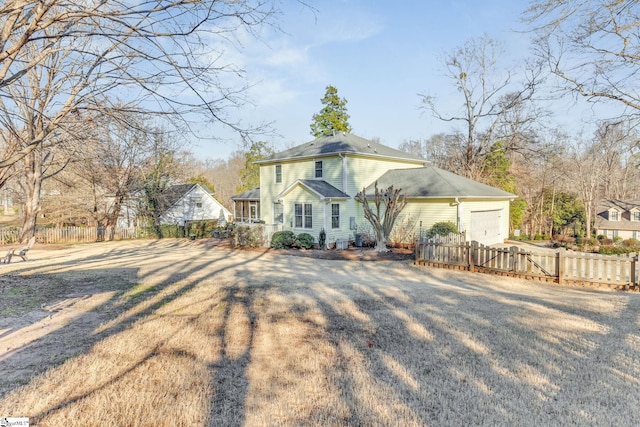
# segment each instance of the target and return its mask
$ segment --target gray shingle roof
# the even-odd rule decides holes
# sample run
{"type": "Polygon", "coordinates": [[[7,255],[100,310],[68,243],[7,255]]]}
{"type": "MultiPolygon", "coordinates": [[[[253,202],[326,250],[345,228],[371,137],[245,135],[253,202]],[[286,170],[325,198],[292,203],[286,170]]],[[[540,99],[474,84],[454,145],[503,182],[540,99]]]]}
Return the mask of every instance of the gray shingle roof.
{"type": "Polygon", "coordinates": [[[165,189],[160,196],[158,202],[158,212],[163,213],[165,212],[173,206],[183,197],[194,188],[198,184],[176,184],[178,185],[173,185],[165,189]]]}
{"type": "Polygon", "coordinates": [[[347,154],[357,154],[377,157],[381,157],[414,161],[417,163],[423,163],[426,161],[413,155],[351,134],[340,132],[333,136],[321,137],[314,140],[274,154],[255,162],[260,164],[292,159],[328,156],[340,153],[347,154]]]}
{"type": "Polygon", "coordinates": [[[232,200],[260,200],[260,187],[259,187],[252,189],[239,194],[235,195],[230,198],[232,200]]]}
{"type": "Polygon", "coordinates": [[[595,220],[595,228],[598,230],[621,230],[640,231],[640,222],[631,220],[631,215],[627,213],[634,208],[640,209],[640,200],[628,200],[624,201],[620,200],[605,200],[600,203],[599,210],[595,220]],[[618,221],[612,221],[608,220],[607,211],[612,208],[616,208],[620,213],[618,221]]]}
{"type": "MultiPolygon", "coordinates": [[[[390,170],[377,179],[379,189],[385,189],[392,185],[397,189],[402,189],[402,193],[408,198],[450,198],[454,197],[493,198],[513,198],[518,196],[505,191],[455,174],[432,166],[427,166],[419,168],[402,169],[390,170]]],[[[369,197],[374,194],[374,182],[364,190],[369,197]]]]}
{"type": "Polygon", "coordinates": [[[350,196],[323,180],[302,179],[298,181],[312,190],[324,198],[349,198],[350,196]]]}

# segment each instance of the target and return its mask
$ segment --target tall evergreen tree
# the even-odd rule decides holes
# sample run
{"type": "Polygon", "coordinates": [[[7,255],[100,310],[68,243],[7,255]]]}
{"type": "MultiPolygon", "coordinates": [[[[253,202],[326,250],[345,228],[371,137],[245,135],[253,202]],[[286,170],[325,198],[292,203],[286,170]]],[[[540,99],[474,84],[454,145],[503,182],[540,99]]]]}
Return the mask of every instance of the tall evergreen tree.
{"type": "Polygon", "coordinates": [[[330,85],[326,87],[325,96],[320,100],[324,106],[320,112],[313,115],[313,121],[310,126],[312,135],[317,138],[319,137],[332,135],[336,132],[351,132],[352,129],[348,121],[350,116],[348,115],[346,107],[347,99],[338,97],[338,89],[330,85]]]}
{"type": "Polygon", "coordinates": [[[236,192],[243,192],[260,186],[260,174],[259,165],[255,164],[255,162],[274,153],[274,150],[268,146],[267,142],[261,141],[252,143],[248,151],[244,152],[244,158],[245,162],[244,167],[240,172],[241,185],[236,188],[236,192]]]}

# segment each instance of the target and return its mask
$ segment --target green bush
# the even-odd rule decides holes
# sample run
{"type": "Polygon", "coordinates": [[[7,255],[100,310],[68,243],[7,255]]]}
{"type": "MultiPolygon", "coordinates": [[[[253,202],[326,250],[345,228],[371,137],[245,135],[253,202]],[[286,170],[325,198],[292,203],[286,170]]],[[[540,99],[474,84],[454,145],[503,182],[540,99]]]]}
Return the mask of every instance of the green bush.
{"type": "Polygon", "coordinates": [[[152,226],[148,227],[147,232],[148,235],[153,238],[181,238],[185,237],[185,230],[184,226],[174,225],[168,225],[164,225],[156,226],[152,226]]]}
{"type": "Polygon", "coordinates": [[[314,237],[307,233],[300,233],[296,238],[295,246],[302,248],[309,249],[313,247],[313,245],[314,237]]]}
{"type": "Polygon", "coordinates": [[[592,246],[596,246],[594,245],[598,244],[598,239],[592,237],[587,239],[585,238],[583,242],[587,245],[592,246]]]}
{"type": "Polygon", "coordinates": [[[188,222],[185,227],[185,236],[193,236],[197,238],[203,238],[210,237],[211,231],[217,227],[217,219],[213,219],[213,220],[193,221],[188,222]]]}
{"type": "Polygon", "coordinates": [[[324,229],[325,228],[322,228],[319,234],[319,241],[318,239],[319,247],[322,249],[324,249],[326,241],[326,233],[324,229]]]}
{"type": "Polygon", "coordinates": [[[434,224],[426,233],[426,238],[431,238],[435,236],[435,235],[446,236],[452,233],[459,234],[456,224],[449,221],[439,222],[434,224]]]}
{"type": "Polygon", "coordinates": [[[604,245],[600,247],[599,252],[600,254],[611,255],[616,255],[625,254],[631,252],[630,248],[621,247],[621,246],[608,245],[604,245]]]}
{"type": "Polygon", "coordinates": [[[259,247],[264,245],[264,234],[262,226],[238,226],[230,230],[229,234],[230,242],[232,247],[241,247],[245,246],[254,247],[259,247]]]}
{"type": "Polygon", "coordinates": [[[274,233],[271,240],[271,247],[277,249],[286,249],[290,248],[294,246],[296,242],[296,238],[295,234],[291,231],[286,230],[284,231],[279,231],[274,233]]]}

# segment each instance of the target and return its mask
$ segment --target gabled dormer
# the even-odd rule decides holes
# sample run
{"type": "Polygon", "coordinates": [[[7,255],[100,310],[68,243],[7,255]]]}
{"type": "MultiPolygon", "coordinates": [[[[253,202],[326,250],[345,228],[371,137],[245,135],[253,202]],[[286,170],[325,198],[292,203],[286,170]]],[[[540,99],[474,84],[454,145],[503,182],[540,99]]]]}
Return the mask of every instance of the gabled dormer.
{"type": "Polygon", "coordinates": [[[610,221],[620,221],[621,219],[621,210],[615,207],[612,207],[607,210],[607,219],[610,221]]]}
{"type": "Polygon", "coordinates": [[[633,207],[633,208],[629,210],[629,220],[633,222],[640,222],[640,209],[636,207],[633,207]]]}

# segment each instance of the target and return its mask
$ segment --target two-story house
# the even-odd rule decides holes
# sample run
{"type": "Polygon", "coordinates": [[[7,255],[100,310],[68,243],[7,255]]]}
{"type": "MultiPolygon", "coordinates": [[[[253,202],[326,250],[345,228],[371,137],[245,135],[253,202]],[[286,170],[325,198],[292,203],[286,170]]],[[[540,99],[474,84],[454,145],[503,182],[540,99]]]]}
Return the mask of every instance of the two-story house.
{"type": "Polygon", "coordinates": [[[603,235],[610,238],[619,237],[623,239],[633,238],[640,239],[640,201],[607,200],[602,202],[599,207],[595,222],[596,235],[603,235]]]}
{"type": "Polygon", "coordinates": [[[251,211],[267,224],[277,224],[296,233],[307,232],[317,240],[321,229],[325,230],[328,244],[343,239],[353,239],[358,229],[367,226],[362,207],[353,196],[366,188],[366,195],[372,195],[375,181],[382,190],[390,185],[401,190],[409,202],[395,224],[409,223],[417,235],[419,229],[426,230],[436,222],[449,221],[455,224],[471,238],[486,244],[499,243],[508,237],[509,203],[516,196],[506,192],[425,164],[424,160],[409,154],[351,134],[339,133],[333,136],[322,137],[275,154],[260,160],[260,188],[248,193],[247,200],[241,194],[232,198],[236,204],[253,206],[251,211]]]}

